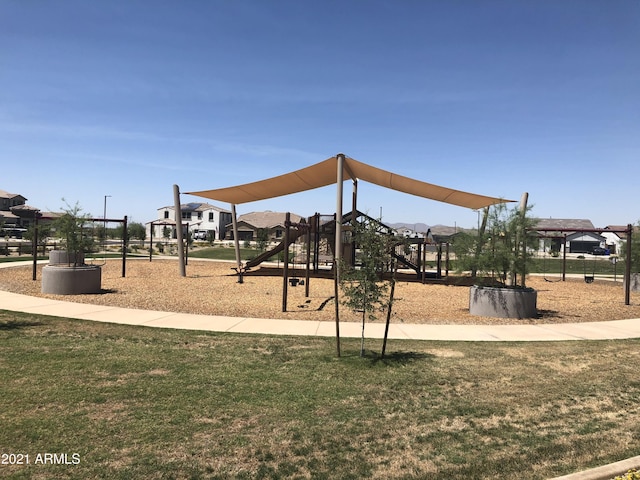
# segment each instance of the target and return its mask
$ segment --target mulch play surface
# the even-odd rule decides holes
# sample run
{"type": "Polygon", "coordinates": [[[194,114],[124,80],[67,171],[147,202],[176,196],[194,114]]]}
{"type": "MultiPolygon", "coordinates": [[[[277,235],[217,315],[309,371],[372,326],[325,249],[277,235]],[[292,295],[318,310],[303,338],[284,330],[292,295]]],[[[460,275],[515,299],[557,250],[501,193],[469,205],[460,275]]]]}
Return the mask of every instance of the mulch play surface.
{"type": "MultiPolygon", "coordinates": [[[[93,295],[59,296],[40,294],[41,271],[38,271],[38,280],[32,281],[32,268],[23,266],[0,269],[0,290],[69,301],[130,308],[228,316],[332,321],[335,312],[333,279],[327,278],[310,278],[310,297],[305,297],[305,286],[288,287],[287,312],[282,312],[283,277],[273,275],[275,269],[261,268],[246,274],[241,285],[231,268],[234,263],[190,260],[186,268],[187,277],[180,277],[178,262],[171,260],[131,260],[127,262],[126,278],[121,278],[122,266],[118,260],[109,260],[102,268],[102,293],[93,295]]],[[[631,293],[631,305],[625,305],[622,278],[617,282],[596,279],[595,283],[587,284],[581,279],[569,279],[565,282],[549,282],[540,277],[531,276],[526,284],[538,291],[538,318],[519,320],[472,316],[468,313],[469,287],[434,283],[423,284],[405,277],[396,284],[393,322],[429,324],[502,324],[525,323],[529,324],[585,322],[640,318],[640,293],[631,293]]],[[[341,321],[360,321],[361,315],[340,306],[341,321]]],[[[377,322],[384,322],[387,312],[379,312],[377,322]]],[[[303,271],[297,270],[289,273],[303,278],[303,271]]]]}

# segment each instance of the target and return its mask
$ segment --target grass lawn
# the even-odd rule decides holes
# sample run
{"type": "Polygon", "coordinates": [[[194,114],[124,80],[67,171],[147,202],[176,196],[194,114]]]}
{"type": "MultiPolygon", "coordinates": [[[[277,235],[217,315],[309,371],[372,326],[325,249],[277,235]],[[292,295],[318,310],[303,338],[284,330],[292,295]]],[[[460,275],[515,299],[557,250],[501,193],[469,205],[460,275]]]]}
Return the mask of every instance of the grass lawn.
{"type": "MultiPolygon", "coordinates": [[[[222,260],[235,260],[235,249],[227,247],[210,247],[208,248],[202,248],[193,250],[189,250],[189,257],[222,260]]],[[[241,260],[245,261],[255,257],[262,253],[261,251],[255,249],[240,247],[241,260]]]]}
{"type": "MultiPolygon", "coordinates": [[[[602,275],[606,275],[613,276],[615,273],[620,279],[624,278],[625,264],[623,260],[618,259],[617,266],[610,261],[610,257],[605,256],[596,258],[590,256],[586,259],[582,259],[568,258],[566,264],[566,274],[573,274],[602,275]]],[[[548,274],[558,277],[562,273],[563,263],[562,258],[547,257],[532,259],[529,264],[529,269],[531,273],[548,274]]],[[[235,260],[235,249],[231,248],[217,247],[203,248],[189,251],[189,257],[214,259],[223,260],[235,260]]],[[[245,261],[255,257],[262,252],[255,249],[247,248],[241,248],[241,258],[245,261]]],[[[451,261],[451,269],[455,271],[455,261],[451,261]]],[[[276,261],[278,257],[274,256],[270,261],[276,261]]],[[[433,267],[433,262],[428,262],[431,267],[433,267]]]]}
{"type": "MultiPolygon", "coordinates": [[[[625,262],[619,258],[615,265],[610,261],[610,257],[606,256],[593,258],[589,256],[591,258],[579,259],[567,259],[566,264],[566,273],[571,274],[604,275],[612,275],[616,274],[621,280],[624,277],[625,267],[625,262]]],[[[529,270],[533,273],[550,273],[558,275],[562,272],[563,258],[538,258],[531,261],[529,270]]]]}
{"type": "MultiPolygon", "coordinates": [[[[359,358],[359,340],[343,340],[343,358],[335,358],[334,339],[240,335],[169,330],[96,323],[0,311],[0,453],[29,454],[29,466],[0,465],[1,478],[195,478],[348,478],[458,479],[511,478],[544,479],[640,454],[640,341],[516,343],[427,342],[391,341],[389,358],[381,361],[373,354],[359,358]],[[69,462],[79,458],[78,465],[35,465],[38,453],[67,453],[69,462]]],[[[369,347],[379,349],[376,341],[368,340],[369,347]]]]}

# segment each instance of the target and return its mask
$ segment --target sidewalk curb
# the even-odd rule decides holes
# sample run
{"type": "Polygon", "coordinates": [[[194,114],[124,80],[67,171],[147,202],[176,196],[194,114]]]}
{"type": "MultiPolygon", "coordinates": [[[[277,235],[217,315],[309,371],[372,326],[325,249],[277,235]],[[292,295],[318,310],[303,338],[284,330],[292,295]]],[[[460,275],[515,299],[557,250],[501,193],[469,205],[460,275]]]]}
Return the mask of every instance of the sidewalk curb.
{"type": "Polygon", "coordinates": [[[636,456],[625,460],[620,461],[599,467],[554,478],[548,480],[612,480],[617,476],[623,475],[632,469],[640,467],[640,456],[636,456]]]}

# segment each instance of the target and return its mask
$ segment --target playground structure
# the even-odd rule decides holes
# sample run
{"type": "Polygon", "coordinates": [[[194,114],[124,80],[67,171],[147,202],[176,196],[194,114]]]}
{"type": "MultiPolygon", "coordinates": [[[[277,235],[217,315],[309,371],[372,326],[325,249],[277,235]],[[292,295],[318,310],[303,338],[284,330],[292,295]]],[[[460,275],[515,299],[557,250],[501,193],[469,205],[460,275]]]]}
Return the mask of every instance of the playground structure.
{"type": "MultiPolygon", "coordinates": [[[[354,222],[374,222],[381,235],[394,235],[394,229],[361,212],[350,212],[343,216],[341,251],[339,255],[335,255],[336,214],[330,215],[316,214],[299,222],[291,222],[291,213],[286,213],[285,227],[283,240],[257,256],[248,260],[240,267],[232,267],[238,275],[238,283],[242,283],[245,274],[262,263],[276,256],[282,260],[283,291],[282,312],[287,311],[288,287],[305,286],[305,297],[309,297],[310,293],[311,274],[318,275],[325,271],[331,273],[335,258],[339,256],[354,266],[358,265],[358,248],[350,233],[354,222]],[[302,265],[301,270],[296,266],[302,265]]],[[[443,245],[448,249],[448,244],[437,243],[428,235],[424,238],[413,238],[397,237],[397,245],[392,256],[407,269],[415,271],[416,279],[425,283],[427,279],[442,279],[443,245]],[[437,251],[436,272],[427,270],[426,254],[428,245],[437,251]],[[403,247],[407,242],[411,247],[410,252],[406,255],[403,247]]]]}
{"type": "MultiPolygon", "coordinates": [[[[229,203],[231,207],[236,253],[237,270],[244,268],[241,261],[237,224],[236,205],[305,191],[336,184],[336,210],[334,244],[334,256],[333,268],[335,291],[335,313],[337,348],[337,353],[340,357],[340,344],[338,287],[340,280],[340,269],[336,268],[337,262],[342,259],[343,199],[344,180],[351,179],[353,187],[351,212],[357,212],[357,187],[360,179],[380,186],[416,196],[476,210],[500,203],[512,202],[502,198],[486,196],[439,186],[400,175],[365,164],[341,153],[313,165],[288,173],[256,182],[224,188],[189,192],[188,193],[213,200],[229,203]]],[[[174,196],[176,223],[178,238],[182,238],[182,231],[179,186],[174,184],[174,196]]],[[[183,242],[178,242],[180,260],[184,259],[183,242]]],[[[181,275],[186,276],[184,262],[179,261],[181,275]]]]}

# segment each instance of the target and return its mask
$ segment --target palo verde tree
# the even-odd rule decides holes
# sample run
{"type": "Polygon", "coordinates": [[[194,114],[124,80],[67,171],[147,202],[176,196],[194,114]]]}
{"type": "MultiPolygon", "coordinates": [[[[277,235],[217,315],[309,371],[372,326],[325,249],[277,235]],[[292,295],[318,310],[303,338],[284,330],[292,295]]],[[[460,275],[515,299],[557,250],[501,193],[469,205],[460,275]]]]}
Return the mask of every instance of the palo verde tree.
{"type": "Polygon", "coordinates": [[[361,349],[360,355],[364,357],[364,340],[366,319],[375,320],[377,312],[387,310],[387,326],[385,334],[382,357],[386,346],[386,334],[390,320],[394,289],[395,275],[385,281],[385,274],[391,272],[395,273],[395,261],[393,254],[399,242],[393,235],[383,231],[379,221],[367,220],[360,222],[355,222],[352,226],[353,241],[359,252],[356,259],[356,265],[348,265],[345,261],[340,262],[341,269],[340,282],[344,298],[342,303],[349,308],[362,313],[362,326],[361,349]]]}
{"type": "Polygon", "coordinates": [[[478,276],[477,283],[484,283],[525,287],[525,280],[531,255],[529,247],[536,241],[531,229],[533,224],[531,218],[526,215],[531,207],[525,208],[524,213],[517,207],[510,209],[503,203],[491,206],[486,212],[482,227],[475,234],[465,233],[459,235],[452,244],[457,260],[457,271],[471,271],[474,278],[477,271],[478,276]]]}
{"type": "MultiPolygon", "coordinates": [[[[632,235],[631,240],[631,255],[630,260],[632,273],[640,273],[640,239],[637,230],[640,230],[640,219],[637,223],[636,228],[632,235]]],[[[622,243],[620,251],[620,256],[625,262],[628,261],[627,256],[627,239],[622,243]]]]}
{"type": "Polygon", "coordinates": [[[53,225],[56,235],[60,238],[64,249],[71,254],[73,254],[74,260],[74,265],[78,265],[81,260],[84,253],[91,250],[93,246],[93,238],[86,232],[84,227],[89,222],[90,215],[81,213],[82,209],[77,201],[72,207],[63,197],[65,204],[62,215],[56,219],[53,225]]]}

